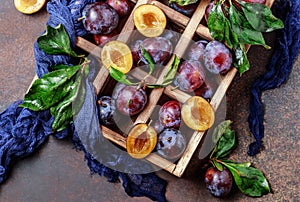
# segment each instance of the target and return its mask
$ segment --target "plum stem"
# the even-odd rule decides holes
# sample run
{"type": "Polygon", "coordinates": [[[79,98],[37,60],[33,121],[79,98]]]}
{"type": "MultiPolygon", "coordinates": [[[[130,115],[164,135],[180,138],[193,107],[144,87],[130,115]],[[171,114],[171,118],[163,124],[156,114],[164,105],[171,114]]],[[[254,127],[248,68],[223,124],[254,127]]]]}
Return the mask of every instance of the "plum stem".
{"type": "Polygon", "coordinates": [[[86,16],[81,16],[83,17],[80,17],[76,20],[81,21],[83,21],[81,20],[86,19],[86,16]]]}

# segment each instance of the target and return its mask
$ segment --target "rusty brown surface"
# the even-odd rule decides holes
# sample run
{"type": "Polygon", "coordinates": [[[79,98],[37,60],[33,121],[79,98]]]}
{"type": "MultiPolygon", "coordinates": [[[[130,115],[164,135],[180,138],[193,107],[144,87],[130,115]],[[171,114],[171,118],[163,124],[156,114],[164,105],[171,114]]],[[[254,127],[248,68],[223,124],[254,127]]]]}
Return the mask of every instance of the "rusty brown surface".
{"type": "MultiPolygon", "coordinates": [[[[254,140],[249,132],[247,119],[249,112],[249,92],[251,83],[264,72],[272,52],[259,47],[251,47],[249,54],[252,69],[241,77],[236,76],[227,94],[227,117],[233,121],[233,126],[237,133],[238,139],[238,145],[231,158],[239,162],[250,161],[255,166],[263,171],[271,184],[273,193],[267,195],[260,198],[252,198],[244,196],[236,188],[224,201],[296,201],[300,199],[299,185],[300,181],[299,175],[300,157],[299,148],[300,144],[299,103],[300,99],[299,94],[299,68],[300,60],[298,59],[288,81],[278,89],[265,92],[262,96],[265,108],[265,127],[264,150],[254,158],[247,156],[247,145],[254,140]]],[[[131,198],[126,195],[120,183],[114,184],[107,182],[105,178],[95,175],[91,177],[82,152],[76,152],[73,148],[71,141],[67,140],[61,141],[51,137],[38,152],[20,161],[14,165],[8,179],[0,188],[0,201],[151,201],[146,198],[131,198]]],[[[33,51],[33,44],[40,33],[44,30],[48,15],[45,9],[33,15],[24,15],[15,10],[13,1],[3,0],[0,5],[0,110],[5,109],[9,104],[18,99],[22,99],[35,73],[35,61],[33,51]]],[[[195,154],[183,177],[179,179],[163,171],[157,172],[160,176],[168,181],[166,196],[169,201],[220,201],[209,194],[204,187],[203,178],[203,171],[200,162],[195,154]]],[[[266,35],[267,43],[274,47],[275,33],[266,35]]]]}

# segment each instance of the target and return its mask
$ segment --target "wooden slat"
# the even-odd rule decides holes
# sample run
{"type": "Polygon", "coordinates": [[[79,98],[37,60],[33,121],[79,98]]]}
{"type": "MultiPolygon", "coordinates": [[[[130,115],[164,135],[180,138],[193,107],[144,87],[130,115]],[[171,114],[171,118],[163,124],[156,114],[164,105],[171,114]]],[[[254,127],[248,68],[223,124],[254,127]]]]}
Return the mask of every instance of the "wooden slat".
{"type": "Polygon", "coordinates": [[[205,132],[201,132],[195,131],[190,140],[185,151],[182,156],[179,160],[174,171],[173,170],[173,174],[177,176],[177,177],[181,177],[183,174],[192,157],[200,142],[203,137],[205,132]]]}

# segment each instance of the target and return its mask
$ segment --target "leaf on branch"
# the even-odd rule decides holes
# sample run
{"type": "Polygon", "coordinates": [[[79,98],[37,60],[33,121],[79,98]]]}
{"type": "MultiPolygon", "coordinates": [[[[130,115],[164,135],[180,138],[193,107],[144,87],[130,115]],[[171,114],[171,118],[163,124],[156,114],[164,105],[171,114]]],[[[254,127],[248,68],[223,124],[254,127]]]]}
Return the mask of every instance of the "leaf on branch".
{"type": "Polygon", "coordinates": [[[81,108],[84,101],[85,91],[85,85],[84,78],[86,78],[81,75],[78,75],[75,81],[71,87],[73,91],[69,91],[68,95],[57,105],[51,107],[50,111],[51,113],[54,117],[55,118],[52,124],[52,130],[55,131],[60,131],[67,127],[68,124],[72,123],[75,117],[81,108]]]}
{"type": "Polygon", "coordinates": [[[253,167],[248,166],[246,166],[250,164],[241,164],[231,163],[227,162],[229,163],[224,163],[224,164],[229,170],[232,174],[234,178],[236,184],[242,193],[249,196],[254,197],[259,197],[263,195],[267,194],[270,192],[270,188],[269,184],[267,180],[261,171],[253,167]]]}
{"type": "Polygon", "coordinates": [[[229,120],[225,120],[227,121],[224,121],[217,126],[213,132],[212,139],[213,137],[213,142],[217,143],[213,152],[211,155],[211,157],[219,158],[223,158],[227,156],[235,145],[236,141],[235,140],[235,131],[231,130],[230,126],[232,122],[229,120]]]}
{"type": "Polygon", "coordinates": [[[152,57],[151,56],[143,46],[141,46],[142,54],[144,58],[147,62],[149,66],[149,70],[150,69],[148,74],[147,76],[151,75],[153,73],[154,69],[154,62],[152,57]]]}
{"type": "Polygon", "coordinates": [[[180,62],[180,59],[175,55],[174,54],[174,58],[169,68],[164,76],[164,79],[162,83],[160,84],[147,84],[147,87],[150,88],[160,88],[165,87],[171,84],[172,84],[173,80],[176,75],[180,62]]]}
{"type": "Polygon", "coordinates": [[[28,92],[25,96],[24,101],[20,106],[28,108],[34,111],[38,111],[48,109],[53,106],[59,103],[73,88],[74,82],[73,78],[79,70],[81,66],[77,65],[78,66],[68,66],[68,68],[56,70],[42,76],[42,78],[35,80],[28,92]]]}
{"type": "Polygon", "coordinates": [[[134,83],[129,80],[128,80],[126,75],[120,71],[112,67],[110,67],[109,72],[111,77],[117,81],[126,85],[136,85],[139,83],[134,83]]]}
{"type": "Polygon", "coordinates": [[[224,33],[225,29],[224,30],[226,23],[226,19],[223,12],[222,11],[221,4],[220,2],[216,2],[218,3],[213,5],[208,18],[208,27],[212,37],[216,40],[221,41],[223,41],[224,37],[224,33]]]}
{"type": "Polygon", "coordinates": [[[51,28],[53,27],[47,25],[46,27],[46,31],[43,35],[39,36],[37,40],[38,46],[41,49],[46,53],[49,54],[65,54],[74,57],[78,57],[78,56],[72,49],[70,45],[70,40],[68,35],[64,27],[60,24],[55,28],[51,28]]]}
{"type": "Polygon", "coordinates": [[[284,25],[282,21],[274,16],[270,8],[263,4],[257,4],[249,3],[242,1],[241,0],[240,4],[244,13],[246,18],[253,28],[254,30],[262,32],[270,32],[274,30],[281,29],[285,26],[284,25]]]}
{"type": "Polygon", "coordinates": [[[265,44],[265,41],[261,32],[259,31],[254,30],[247,20],[244,15],[240,12],[232,5],[229,9],[229,20],[230,20],[233,31],[235,32],[239,39],[239,42],[243,44],[260,45],[264,46],[265,48],[269,49],[270,47],[265,44]]]}

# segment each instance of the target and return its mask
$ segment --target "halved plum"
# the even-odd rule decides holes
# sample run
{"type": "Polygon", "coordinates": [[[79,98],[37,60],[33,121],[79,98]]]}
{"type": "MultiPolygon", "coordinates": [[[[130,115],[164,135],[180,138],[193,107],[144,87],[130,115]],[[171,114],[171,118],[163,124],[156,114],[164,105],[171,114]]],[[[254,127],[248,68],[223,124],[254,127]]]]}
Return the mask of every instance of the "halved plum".
{"type": "Polygon", "coordinates": [[[204,131],[208,129],[213,125],[215,118],[214,114],[214,110],[208,101],[203,98],[199,96],[193,96],[190,98],[183,104],[181,113],[184,123],[190,128],[194,130],[200,131],[204,131]]]}
{"type": "Polygon", "coordinates": [[[134,15],[133,17],[134,23],[138,31],[143,35],[147,37],[156,37],[161,35],[166,27],[167,21],[166,17],[163,11],[158,7],[154,5],[150,4],[145,4],[138,6],[134,11],[134,15]]]}
{"type": "Polygon", "coordinates": [[[133,127],[133,128],[128,135],[127,139],[126,140],[126,148],[128,153],[131,157],[139,159],[144,158],[150,154],[156,146],[157,142],[157,134],[155,130],[152,126],[148,125],[145,123],[140,123],[133,127]]]}
{"type": "Polygon", "coordinates": [[[129,72],[131,69],[133,65],[133,59],[131,51],[129,47],[124,43],[120,41],[114,40],[105,44],[101,52],[101,59],[103,66],[109,70],[112,67],[120,71],[125,74],[129,72]]]}

